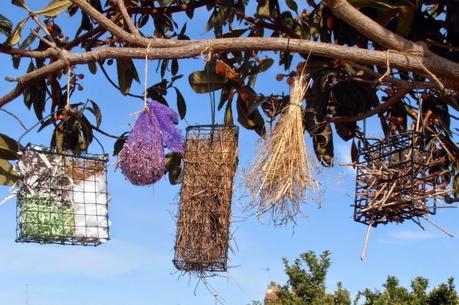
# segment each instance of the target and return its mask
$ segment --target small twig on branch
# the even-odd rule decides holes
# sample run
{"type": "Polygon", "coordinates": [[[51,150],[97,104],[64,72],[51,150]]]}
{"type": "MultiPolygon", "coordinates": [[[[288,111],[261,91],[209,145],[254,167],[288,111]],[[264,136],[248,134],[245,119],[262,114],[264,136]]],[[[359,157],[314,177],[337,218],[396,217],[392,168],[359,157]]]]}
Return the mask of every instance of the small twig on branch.
{"type": "Polygon", "coordinates": [[[21,126],[22,127],[26,130],[28,130],[28,128],[20,119],[20,118],[13,113],[3,108],[0,108],[0,111],[2,111],[6,113],[15,119],[21,126]]]}

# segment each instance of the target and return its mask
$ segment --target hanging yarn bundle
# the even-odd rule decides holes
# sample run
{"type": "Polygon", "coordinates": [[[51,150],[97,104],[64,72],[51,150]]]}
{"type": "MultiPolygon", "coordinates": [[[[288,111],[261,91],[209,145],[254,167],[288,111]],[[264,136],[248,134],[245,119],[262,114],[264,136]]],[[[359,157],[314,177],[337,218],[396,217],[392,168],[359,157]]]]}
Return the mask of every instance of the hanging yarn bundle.
{"type": "Polygon", "coordinates": [[[178,122],[178,115],[170,108],[155,101],[151,101],[139,116],[123,148],[120,153],[120,165],[122,172],[133,185],[148,185],[156,182],[165,174],[165,168],[164,147],[169,148],[172,152],[183,153],[183,139],[179,131],[175,126],[178,122]]]}
{"type": "Polygon", "coordinates": [[[257,208],[257,217],[269,211],[272,213],[272,219],[275,224],[285,224],[290,221],[294,221],[294,217],[300,212],[300,204],[306,202],[310,191],[317,191],[319,186],[318,182],[315,178],[306,147],[304,137],[302,119],[303,118],[301,105],[307,89],[306,78],[302,75],[295,79],[291,89],[290,98],[290,104],[281,116],[272,133],[262,144],[255,162],[252,168],[246,175],[246,184],[251,202],[248,208],[257,208]]]}

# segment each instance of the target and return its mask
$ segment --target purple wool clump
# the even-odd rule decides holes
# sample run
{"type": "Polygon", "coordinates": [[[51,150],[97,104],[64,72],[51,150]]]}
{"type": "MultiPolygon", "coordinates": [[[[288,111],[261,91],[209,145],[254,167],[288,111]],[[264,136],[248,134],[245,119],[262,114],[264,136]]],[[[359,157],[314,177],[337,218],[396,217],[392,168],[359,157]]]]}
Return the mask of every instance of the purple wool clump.
{"type": "Polygon", "coordinates": [[[165,169],[164,146],[175,152],[183,153],[183,139],[179,131],[175,126],[178,122],[178,116],[173,110],[155,101],[151,101],[148,105],[147,109],[140,114],[119,156],[120,160],[120,167],[122,172],[133,185],[148,185],[157,182],[165,174],[165,169]]]}
{"type": "Polygon", "coordinates": [[[179,130],[177,129],[175,125],[178,124],[179,118],[178,114],[173,110],[167,106],[153,100],[150,104],[158,120],[160,127],[162,131],[163,135],[164,146],[170,149],[171,151],[179,153],[183,153],[184,147],[184,141],[179,130]]]}

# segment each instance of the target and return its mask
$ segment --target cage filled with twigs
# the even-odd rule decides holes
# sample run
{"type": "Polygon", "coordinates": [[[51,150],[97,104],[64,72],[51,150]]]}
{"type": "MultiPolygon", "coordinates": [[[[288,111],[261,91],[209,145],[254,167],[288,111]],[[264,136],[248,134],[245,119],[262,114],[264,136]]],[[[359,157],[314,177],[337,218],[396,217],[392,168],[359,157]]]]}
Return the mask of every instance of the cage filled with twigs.
{"type": "Polygon", "coordinates": [[[406,220],[412,220],[418,224],[420,219],[436,213],[436,199],[449,193],[445,184],[439,184],[438,173],[432,171],[438,161],[435,157],[433,147],[434,141],[428,141],[424,135],[413,131],[408,131],[383,140],[367,139],[364,145],[359,146],[359,161],[356,165],[357,169],[356,178],[356,193],[354,205],[354,220],[375,227],[380,224],[386,224],[391,222],[400,223],[406,220]]]}
{"type": "Polygon", "coordinates": [[[33,242],[47,244],[91,245],[95,246],[108,241],[109,237],[108,202],[109,198],[107,191],[107,155],[98,155],[82,154],[77,156],[70,154],[60,153],[41,146],[29,145],[21,153],[16,165],[19,176],[17,184],[17,242],[33,242]]]}
{"type": "Polygon", "coordinates": [[[187,127],[185,148],[183,177],[177,223],[174,264],[181,271],[197,273],[201,275],[216,272],[226,271],[230,236],[231,207],[233,188],[233,178],[236,171],[238,160],[238,130],[237,126],[217,125],[202,125],[187,127]]]}

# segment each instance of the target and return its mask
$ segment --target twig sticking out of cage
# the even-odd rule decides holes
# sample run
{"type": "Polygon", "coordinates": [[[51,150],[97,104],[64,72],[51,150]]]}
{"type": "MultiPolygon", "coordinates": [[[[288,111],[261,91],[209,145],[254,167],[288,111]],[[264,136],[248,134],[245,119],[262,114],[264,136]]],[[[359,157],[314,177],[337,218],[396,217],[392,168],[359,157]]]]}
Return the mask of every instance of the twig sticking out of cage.
{"type": "Polygon", "coordinates": [[[233,181],[236,169],[238,156],[237,139],[234,127],[223,127],[211,132],[208,138],[190,138],[186,141],[184,158],[185,162],[177,232],[174,263],[179,270],[195,273],[198,277],[203,277],[216,271],[226,271],[226,265],[229,240],[230,236],[229,232],[233,181]]]}
{"type": "Polygon", "coordinates": [[[295,80],[291,90],[290,103],[285,111],[281,116],[271,135],[261,144],[256,161],[251,169],[246,175],[245,180],[250,199],[249,209],[257,208],[257,217],[271,210],[271,218],[275,224],[286,224],[293,220],[300,211],[300,205],[309,199],[308,192],[313,191],[318,192],[319,185],[312,167],[305,144],[302,120],[302,102],[307,89],[306,78],[302,75],[295,80]]]}

